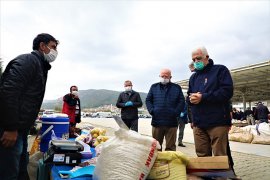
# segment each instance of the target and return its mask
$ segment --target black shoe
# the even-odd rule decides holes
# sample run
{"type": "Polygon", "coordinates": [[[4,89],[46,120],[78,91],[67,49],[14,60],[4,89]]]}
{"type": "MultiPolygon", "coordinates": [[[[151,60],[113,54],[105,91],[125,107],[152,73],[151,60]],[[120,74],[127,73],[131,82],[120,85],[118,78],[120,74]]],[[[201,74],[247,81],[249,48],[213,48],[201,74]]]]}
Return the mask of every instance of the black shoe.
{"type": "Polygon", "coordinates": [[[178,146],[185,147],[186,147],[184,144],[179,142],[178,145],[178,146]]]}

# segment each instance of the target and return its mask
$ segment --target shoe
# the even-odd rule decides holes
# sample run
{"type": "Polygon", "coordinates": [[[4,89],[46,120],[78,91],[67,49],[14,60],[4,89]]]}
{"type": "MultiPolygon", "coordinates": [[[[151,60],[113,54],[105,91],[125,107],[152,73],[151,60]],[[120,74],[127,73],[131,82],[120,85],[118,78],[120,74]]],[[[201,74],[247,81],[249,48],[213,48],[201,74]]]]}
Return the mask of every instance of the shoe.
{"type": "Polygon", "coordinates": [[[179,142],[178,145],[178,146],[185,147],[186,147],[184,144],[179,142]]]}

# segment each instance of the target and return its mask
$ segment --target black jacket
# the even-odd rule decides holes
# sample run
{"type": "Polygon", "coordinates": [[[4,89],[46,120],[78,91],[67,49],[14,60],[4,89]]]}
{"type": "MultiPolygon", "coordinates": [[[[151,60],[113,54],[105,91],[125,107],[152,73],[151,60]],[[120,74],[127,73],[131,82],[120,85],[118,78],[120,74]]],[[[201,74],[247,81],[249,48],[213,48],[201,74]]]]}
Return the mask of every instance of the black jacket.
{"type": "Polygon", "coordinates": [[[120,94],[117,101],[116,106],[119,108],[121,108],[121,118],[127,120],[134,120],[138,119],[138,107],[142,107],[142,103],[143,104],[139,93],[133,90],[130,93],[126,91],[125,91],[121,93],[120,94]],[[133,106],[131,106],[125,107],[125,103],[128,101],[131,101],[133,104],[133,106]]]}
{"type": "Polygon", "coordinates": [[[14,60],[10,61],[1,77],[0,82],[0,128],[6,130],[28,130],[33,124],[36,119],[42,103],[45,91],[48,70],[51,68],[51,65],[45,60],[43,55],[38,51],[34,51],[30,54],[24,54],[17,57],[14,60]]]}
{"type": "Polygon", "coordinates": [[[268,117],[269,111],[267,107],[262,104],[258,104],[258,105],[255,112],[259,121],[261,119],[266,119],[267,121],[268,117]]]}

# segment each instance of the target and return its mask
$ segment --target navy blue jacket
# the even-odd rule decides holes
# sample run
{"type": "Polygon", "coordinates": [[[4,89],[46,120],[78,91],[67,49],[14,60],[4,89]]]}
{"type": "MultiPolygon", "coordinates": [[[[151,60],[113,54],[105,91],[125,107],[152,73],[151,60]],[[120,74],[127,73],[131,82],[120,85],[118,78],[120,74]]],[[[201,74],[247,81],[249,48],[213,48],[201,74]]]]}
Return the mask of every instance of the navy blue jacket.
{"type": "Polygon", "coordinates": [[[155,127],[164,126],[173,127],[177,127],[178,125],[177,119],[180,115],[181,111],[183,111],[185,102],[182,90],[180,86],[174,83],[169,82],[167,85],[163,85],[160,83],[156,83],[152,85],[146,98],[146,105],[149,112],[152,116],[152,120],[151,125],[155,127]]]}
{"type": "Polygon", "coordinates": [[[230,108],[230,100],[233,95],[233,82],[229,70],[225,66],[221,65],[214,65],[213,60],[209,59],[209,62],[206,67],[202,70],[196,70],[196,73],[193,73],[189,80],[189,84],[188,95],[191,93],[195,93],[200,92],[202,95],[202,101],[198,104],[194,104],[190,103],[189,98],[187,98],[187,102],[191,105],[191,110],[193,118],[193,122],[194,126],[201,128],[205,128],[214,127],[218,126],[231,125],[230,108]]]}

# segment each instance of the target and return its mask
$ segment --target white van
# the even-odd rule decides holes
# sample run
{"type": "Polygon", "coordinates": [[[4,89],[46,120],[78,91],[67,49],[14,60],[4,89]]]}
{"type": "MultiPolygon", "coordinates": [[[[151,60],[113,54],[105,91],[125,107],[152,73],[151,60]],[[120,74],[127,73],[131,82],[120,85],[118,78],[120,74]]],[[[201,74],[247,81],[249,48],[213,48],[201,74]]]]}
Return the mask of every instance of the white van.
{"type": "Polygon", "coordinates": [[[102,118],[112,118],[112,116],[111,112],[97,112],[97,117],[102,118]]]}

